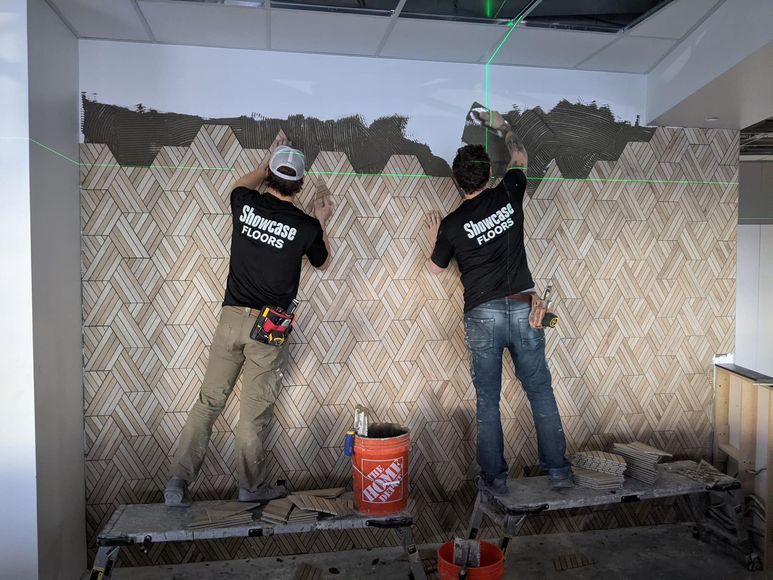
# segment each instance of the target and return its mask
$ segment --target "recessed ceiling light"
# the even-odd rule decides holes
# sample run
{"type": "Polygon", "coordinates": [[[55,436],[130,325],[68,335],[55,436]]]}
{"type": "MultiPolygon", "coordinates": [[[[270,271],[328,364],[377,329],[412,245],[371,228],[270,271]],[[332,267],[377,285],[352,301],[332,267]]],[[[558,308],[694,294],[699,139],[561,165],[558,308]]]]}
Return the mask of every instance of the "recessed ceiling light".
{"type": "Polygon", "coordinates": [[[708,122],[714,122],[719,120],[719,117],[714,116],[710,116],[705,118],[705,120],[708,122]]]}

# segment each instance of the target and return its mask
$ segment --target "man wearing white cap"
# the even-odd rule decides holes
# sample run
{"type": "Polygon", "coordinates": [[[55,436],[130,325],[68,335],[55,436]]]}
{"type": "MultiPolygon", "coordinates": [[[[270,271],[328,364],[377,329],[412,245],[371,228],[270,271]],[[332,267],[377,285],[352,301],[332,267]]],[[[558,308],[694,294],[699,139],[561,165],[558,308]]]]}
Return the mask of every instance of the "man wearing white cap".
{"type": "Polygon", "coordinates": [[[281,387],[282,375],[287,364],[288,348],[285,341],[263,342],[253,330],[266,308],[287,310],[298,292],[303,256],[307,257],[312,266],[324,270],[330,262],[331,254],[325,228],[333,210],[331,202],[322,200],[314,204],[314,218],[293,206],[293,196],[302,189],[305,166],[303,153],[288,146],[286,139],[278,138],[272,145],[271,154],[256,170],[236,181],[230,199],[233,223],[230,265],[222,311],[210,350],[208,364],[199,395],[183,428],[164,495],[168,506],[188,506],[191,502],[189,487],[198,474],[204,459],[214,422],[221,413],[241,371],[243,375],[239,420],[235,435],[236,458],[240,501],[266,501],[285,496],[288,491],[282,486],[271,486],[266,480],[263,432],[269,421],[281,387]],[[266,194],[257,191],[265,182],[266,194]]]}

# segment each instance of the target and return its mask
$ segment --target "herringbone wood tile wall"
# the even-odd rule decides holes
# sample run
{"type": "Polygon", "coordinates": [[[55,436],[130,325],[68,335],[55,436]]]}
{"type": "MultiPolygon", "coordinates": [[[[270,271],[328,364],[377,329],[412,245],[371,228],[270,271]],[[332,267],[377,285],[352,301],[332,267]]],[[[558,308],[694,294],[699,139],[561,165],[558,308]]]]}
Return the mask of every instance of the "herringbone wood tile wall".
{"type": "MultiPolygon", "coordinates": [[[[736,181],[738,136],[731,131],[658,129],[650,143],[630,143],[617,162],[599,162],[590,176],[634,182],[543,181],[525,206],[529,261],[540,289],[552,281],[559,295],[560,328],[548,332],[549,361],[571,451],[608,447],[612,441],[640,439],[684,456],[708,455],[711,355],[734,349],[736,185],[639,182],[634,180],[736,181]]],[[[413,444],[410,472],[419,543],[446,540],[466,522],[474,496],[475,455],[474,398],[463,337],[462,292],[455,269],[435,278],[424,269],[430,249],[420,230],[425,210],[455,208],[458,198],[451,179],[340,175],[325,179],[339,206],[330,228],[335,261],[325,274],[304,265],[298,328],[291,345],[292,363],[267,436],[271,479],[287,479],[295,489],[349,484],[351,469],[340,445],[357,403],[368,403],[377,418],[410,426],[413,444]]],[[[228,127],[205,126],[190,147],[165,147],[150,168],[117,167],[106,145],[82,145],[82,183],[86,489],[90,541],[118,503],[159,501],[176,441],[202,379],[227,275],[230,236],[229,184],[258,164],[266,151],[243,150],[228,127]],[[230,167],[231,171],[197,168],[230,167]]],[[[343,549],[390,543],[386,532],[359,532],[154,546],[147,556],[127,550],[124,563],[171,562],[343,549]]],[[[215,425],[209,453],[193,492],[199,499],[226,497],[234,491],[233,436],[239,406],[238,390],[215,425]]],[[[507,359],[503,390],[502,416],[512,477],[538,460],[529,407],[507,359]]],[[[567,530],[655,522],[671,516],[669,506],[654,504],[529,520],[528,531],[567,530]]],[[[321,153],[311,169],[328,172],[353,170],[342,153],[321,153]]],[[[394,156],[383,173],[422,173],[415,157],[394,156]]],[[[311,178],[297,201],[305,207],[315,192],[311,178]]]]}

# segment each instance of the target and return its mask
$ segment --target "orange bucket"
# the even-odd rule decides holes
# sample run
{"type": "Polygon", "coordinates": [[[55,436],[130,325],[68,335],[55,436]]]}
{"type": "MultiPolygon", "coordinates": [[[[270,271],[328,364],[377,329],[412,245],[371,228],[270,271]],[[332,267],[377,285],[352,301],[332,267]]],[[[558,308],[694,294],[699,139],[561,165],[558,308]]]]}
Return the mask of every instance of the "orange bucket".
{"type": "MultiPolygon", "coordinates": [[[[504,576],[505,569],[504,554],[497,546],[485,541],[480,541],[480,567],[467,567],[467,580],[501,580],[504,576]]],[[[438,549],[438,572],[440,580],[457,580],[462,567],[453,563],[454,547],[454,541],[448,541],[438,549]]]]}
{"type": "Polygon", "coordinates": [[[367,437],[355,436],[352,461],[353,469],[354,498],[356,509],[363,514],[381,516],[399,513],[406,508],[408,496],[408,465],[410,445],[409,430],[405,427],[390,423],[376,423],[369,426],[367,437]]]}

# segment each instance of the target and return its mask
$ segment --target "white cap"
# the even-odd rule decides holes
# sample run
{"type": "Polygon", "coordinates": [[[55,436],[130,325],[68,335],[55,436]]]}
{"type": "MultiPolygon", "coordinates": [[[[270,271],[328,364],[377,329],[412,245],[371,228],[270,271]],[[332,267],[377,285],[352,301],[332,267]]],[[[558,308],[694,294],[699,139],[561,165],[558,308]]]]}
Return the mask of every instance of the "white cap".
{"type": "Polygon", "coordinates": [[[304,154],[300,151],[287,146],[279,146],[274,151],[269,163],[269,168],[273,174],[282,179],[290,181],[298,181],[302,179],[304,175],[305,165],[305,159],[304,154]],[[292,170],[295,175],[287,175],[277,170],[283,167],[292,170]]]}

